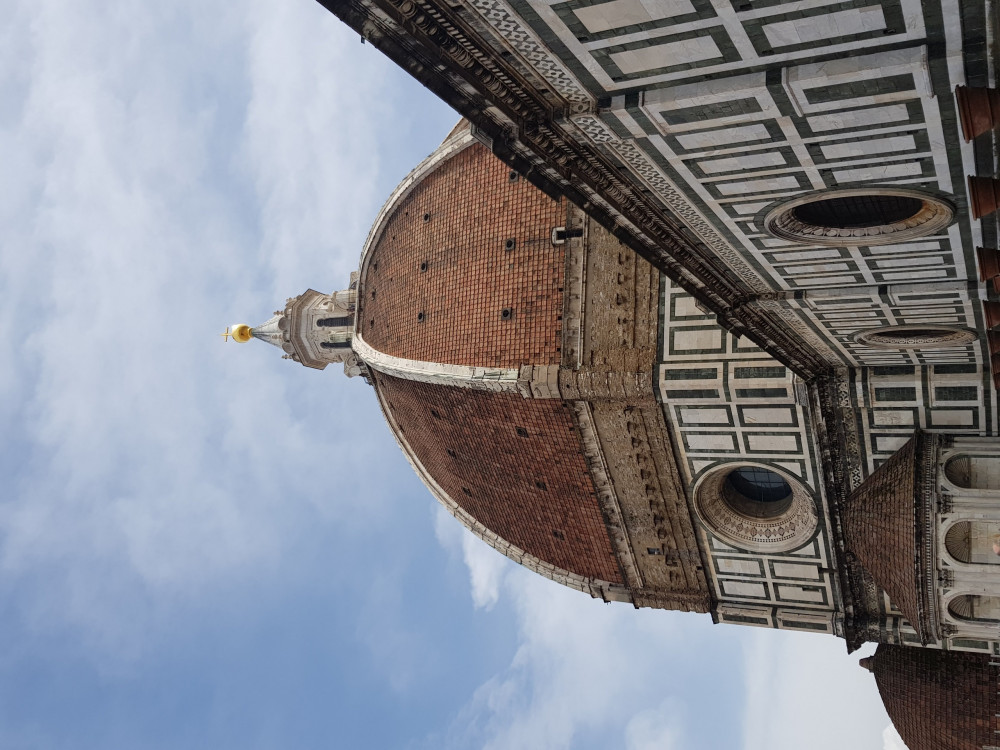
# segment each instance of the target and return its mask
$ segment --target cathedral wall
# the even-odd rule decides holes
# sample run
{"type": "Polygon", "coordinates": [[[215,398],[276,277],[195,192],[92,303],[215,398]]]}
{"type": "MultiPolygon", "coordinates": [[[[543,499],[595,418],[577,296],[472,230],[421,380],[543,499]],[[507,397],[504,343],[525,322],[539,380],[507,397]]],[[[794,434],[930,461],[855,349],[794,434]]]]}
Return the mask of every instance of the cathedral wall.
{"type": "Polygon", "coordinates": [[[697,517],[697,531],[709,561],[707,573],[717,602],[715,614],[718,621],[820,632],[838,632],[839,592],[833,574],[834,557],[830,547],[829,514],[817,467],[819,463],[804,390],[788,370],[750,342],[726,332],[683,291],[662,278],[660,349],[656,385],[672,433],[680,470],[697,517]],[[719,501],[727,473],[742,466],[755,466],[777,472],[790,483],[798,508],[790,507],[779,524],[756,524],[719,501]]]}
{"type": "Polygon", "coordinates": [[[869,345],[862,332],[904,326],[940,326],[955,332],[982,328],[982,308],[966,281],[977,278],[973,247],[995,243],[994,222],[971,221],[964,175],[976,173],[974,147],[962,143],[953,93],[956,84],[987,85],[982,58],[962,58],[962,42],[978,50],[985,21],[981,4],[946,2],[942,5],[879,0],[787,8],[784,4],[705,5],[678,16],[622,11],[642,3],[566,1],[548,13],[528,12],[529,3],[519,0],[502,25],[484,10],[491,3],[469,2],[470,11],[485,15],[479,29],[508,37],[519,55],[569,102],[596,99],[599,108],[570,117],[580,143],[593,144],[623,165],[633,184],[678,217],[691,231],[689,237],[724,264],[755,299],[746,305],[787,325],[831,366],[946,363],[964,355],[982,356],[982,342],[974,340],[954,349],[901,354],[869,345]],[[866,200],[905,195],[924,201],[929,213],[901,221],[862,219],[863,201],[843,205],[814,224],[797,212],[803,202],[858,197],[866,200]],[[520,25],[530,28],[560,65],[543,65],[528,36],[513,32],[520,25]],[[963,23],[941,24],[941,15],[957,17],[961,7],[963,23]]]}
{"type": "Polygon", "coordinates": [[[565,224],[566,208],[520,178],[478,143],[456,154],[424,178],[394,210],[377,244],[366,256],[357,322],[365,340],[377,350],[396,357],[441,363],[496,367],[560,363],[565,251],[552,242],[552,229],[565,224]]]}
{"type": "Polygon", "coordinates": [[[1000,574],[1000,489],[1000,442],[993,438],[957,436],[946,438],[938,458],[937,475],[941,497],[937,510],[935,526],[940,617],[949,648],[984,651],[1000,655],[1000,574]]]}
{"type": "MultiPolygon", "coordinates": [[[[659,274],[648,262],[631,252],[617,238],[570,205],[566,226],[583,227],[583,238],[566,243],[571,257],[574,241],[586,248],[582,264],[581,310],[584,320],[578,365],[591,376],[586,382],[578,377],[573,385],[588,402],[574,402],[580,425],[592,423],[598,463],[604,467],[617,511],[605,515],[619,517],[627,540],[613,540],[637,605],[701,611],[710,610],[711,598],[682,481],[676,466],[671,438],[653,390],[651,375],[657,356],[659,274]],[[608,398],[594,385],[605,374],[613,376],[626,373],[636,376],[627,396],[616,387],[608,390],[616,396],[608,398]]],[[[561,385],[566,389],[569,373],[562,373],[561,385]]],[[[570,294],[578,293],[572,282],[565,287],[570,294]]],[[[573,348],[564,344],[564,352],[573,348]]]]}
{"type": "Polygon", "coordinates": [[[650,372],[656,360],[659,272],[597,223],[584,217],[578,208],[570,206],[571,221],[578,217],[586,226],[586,292],[584,302],[586,321],[583,339],[581,365],[596,371],[650,372]]]}
{"type": "MultiPolygon", "coordinates": [[[[852,491],[888,460],[919,430],[944,434],[952,441],[980,441],[996,431],[996,405],[988,368],[981,363],[978,348],[956,347],[928,351],[898,349],[870,350],[871,356],[879,356],[884,364],[876,364],[843,373],[836,418],[843,428],[844,442],[838,446],[851,470],[845,477],[852,491]]],[[[882,642],[915,645],[921,643],[917,633],[892,600],[883,591],[872,589],[870,601],[864,605],[873,618],[882,620],[876,637],[882,642]]],[[[996,637],[986,638],[981,630],[975,639],[968,638],[967,628],[958,628],[962,632],[944,633],[944,647],[987,651],[995,649],[996,637]]],[[[948,570],[938,582],[939,594],[944,597],[964,593],[949,582],[948,570]]],[[[952,512],[939,508],[945,521],[958,518],[952,512]]],[[[950,496],[955,489],[945,487],[944,496],[950,496]]]]}
{"type": "Polygon", "coordinates": [[[634,561],[636,580],[629,579],[636,605],[700,611],[709,611],[711,599],[683,486],[675,464],[669,435],[660,410],[653,398],[637,403],[633,401],[597,401],[587,406],[627,536],[628,553],[634,561]]]}
{"type": "Polygon", "coordinates": [[[569,404],[555,399],[532,400],[513,394],[498,394],[415,382],[377,374],[375,383],[395,422],[423,467],[460,507],[499,536],[544,561],[574,573],[615,583],[624,583],[608,535],[569,404]]]}

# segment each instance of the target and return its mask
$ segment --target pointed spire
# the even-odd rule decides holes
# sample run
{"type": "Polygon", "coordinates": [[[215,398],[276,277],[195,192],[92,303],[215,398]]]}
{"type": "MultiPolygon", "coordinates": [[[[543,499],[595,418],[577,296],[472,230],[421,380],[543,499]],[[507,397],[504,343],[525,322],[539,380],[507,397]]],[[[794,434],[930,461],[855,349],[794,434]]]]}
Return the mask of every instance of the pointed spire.
{"type": "MultiPolygon", "coordinates": [[[[282,350],[285,358],[315,369],[324,369],[329,363],[342,363],[348,376],[364,374],[366,369],[351,347],[357,298],[356,287],[328,294],[323,294],[311,289],[296,297],[288,299],[283,310],[276,311],[272,317],[261,325],[253,327],[243,324],[234,325],[221,335],[227,340],[231,338],[242,343],[257,338],[282,350]]],[[[352,274],[352,287],[356,286],[356,275],[352,274]]]]}
{"type": "Polygon", "coordinates": [[[285,342],[283,329],[287,327],[287,322],[283,327],[284,312],[276,314],[262,324],[250,329],[250,335],[254,338],[264,341],[277,347],[282,349],[285,342]]]}

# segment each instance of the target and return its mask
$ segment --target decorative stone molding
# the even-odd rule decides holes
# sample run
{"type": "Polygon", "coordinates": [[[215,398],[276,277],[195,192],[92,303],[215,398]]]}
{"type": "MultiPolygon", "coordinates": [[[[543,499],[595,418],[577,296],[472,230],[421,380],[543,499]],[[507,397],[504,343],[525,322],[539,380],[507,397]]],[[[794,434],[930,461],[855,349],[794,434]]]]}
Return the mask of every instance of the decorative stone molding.
{"type": "Polygon", "coordinates": [[[763,229],[773,236],[802,243],[838,246],[853,244],[870,246],[895,243],[934,233],[950,225],[955,217],[955,208],[943,199],[925,192],[906,188],[865,187],[825,190],[812,192],[778,204],[767,213],[763,221],[763,229]],[[850,227],[824,226],[803,221],[794,210],[808,204],[840,198],[880,196],[915,199],[921,202],[919,209],[909,217],[889,223],[872,226],[850,227]]]}
{"type": "Polygon", "coordinates": [[[726,542],[740,549],[766,553],[790,551],[802,546],[814,535],[818,524],[818,516],[814,499],[802,484],[793,477],[773,466],[742,462],[721,465],[702,477],[694,488],[695,508],[703,523],[715,534],[726,542]],[[791,501],[781,513],[773,517],[754,517],[741,512],[727,502],[724,489],[728,472],[751,465],[758,465],[782,476],[792,489],[791,501]]]}
{"type": "Polygon", "coordinates": [[[584,455],[588,465],[611,542],[628,586],[633,589],[639,589],[645,585],[636,561],[615,487],[608,473],[607,464],[601,446],[591,409],[588,403],[574,400],[571,404],[574,414],[574,420],[579,430],[584,455]]]}
{"type": "Polygon", "coordinates": [[[563,297],[562,350],[561,363],[564,367],[577,368],[581,366],[583,353],[583,325],[585,310],[585,292],[587,284],[587,252],[589,241],[586,217],[578,208],[571,203],[567,202],[566,224],[563,228],[563,239],[557,239],[555,228],[553,232],[553,244],[559,243],[563,245],[565,254],[564,292],[563,297]],[[567,231],[572,232],[574,236],[567,236],[567,231]]]}
{"type": "Polygon", "coordinates": [[[754,292],[765,293],[772,289],[746,261],[743,256],[713,228],[700,212],[684,197],[634,141],[621,139],[601,120],[592,114],[571,118],[583,136],[598,144],[602,144],[617,153],[639,179],[661,200],[664,205],[707,245],[725,261],[754,292]]]}
{"type": "Polygon", "coordinates": [[[584,112],[592,107],[594,99],[558,58],[554,56],[503,0],[467,0],[469,4],[525,62],[533,72],[540,76],[562,97],[570,103],[573,112],[584,112]]]}
{"type": "Polygon", "coordinates": [[[978,334],[972,330],[930,325],[899,325],[866,330],[855,334],[854,339],[857,343],[884,349],[932,349],[965,346],[978,339],[978,334]]]}
{"type": "Polygon", "coordinates": [[[525,397],[531,397],[531,381],[521,378],[521,368],[478,367],[412,360],[393,356],[377,351],[366,342],[360,332],[356,332],[352,344],[355,353],[371,368],[388,375],[415,381],[497,392],[517,393],[525,397]]]}

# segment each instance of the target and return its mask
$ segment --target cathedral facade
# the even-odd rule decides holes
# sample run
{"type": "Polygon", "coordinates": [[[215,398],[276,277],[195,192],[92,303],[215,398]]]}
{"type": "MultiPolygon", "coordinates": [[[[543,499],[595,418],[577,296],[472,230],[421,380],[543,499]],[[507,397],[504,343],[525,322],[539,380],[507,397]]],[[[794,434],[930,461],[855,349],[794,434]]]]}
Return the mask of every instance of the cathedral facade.
{"type": "Polygon", "coordinates": [[[996,747],[1000,650],[1000,444],[996,393],[1000,380],[1000,321],[995,130],[1000,118],[992,40],[996,21],[984,3],[889,0],[777,2],[770,0],[354,0],[323,3],[468,118],[393,193],[376,219],[348,290],[329,295],[309,290],[259,328],[236,327],[236,339],[262,338],[309,367],[338,363],[370,382],[402,451],[435,497],[472,532],[523,566],[592,596],[633,605],[709,613],[718,622],[824,633],[845,639],[849,651],[868,641],[881,644],[869,666],[898,730],[911,749],[996,747]]]}

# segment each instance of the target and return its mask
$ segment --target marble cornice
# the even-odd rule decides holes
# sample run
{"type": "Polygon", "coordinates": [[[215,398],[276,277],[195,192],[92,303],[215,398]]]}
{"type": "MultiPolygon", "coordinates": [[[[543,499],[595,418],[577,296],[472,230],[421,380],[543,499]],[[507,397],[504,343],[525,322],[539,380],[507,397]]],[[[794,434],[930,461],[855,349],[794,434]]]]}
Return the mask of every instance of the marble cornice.
{"type": "Polygon", "coordinates": [[[472,9],[435,0],[319,0],[322,4],[472,122],[479,137],[498,156],[548,194],[566,196],[626,244],[694,296],[731,332],[748,338],[805,379],[811,379],[830,367],[823,355],[766,313],[740,304],[756,293],[734,271],[657,202],[649,197],[595,146],[578,137],[570,118],[575,106],[547,88],[544,95],[464,17],[472,9]]]}

